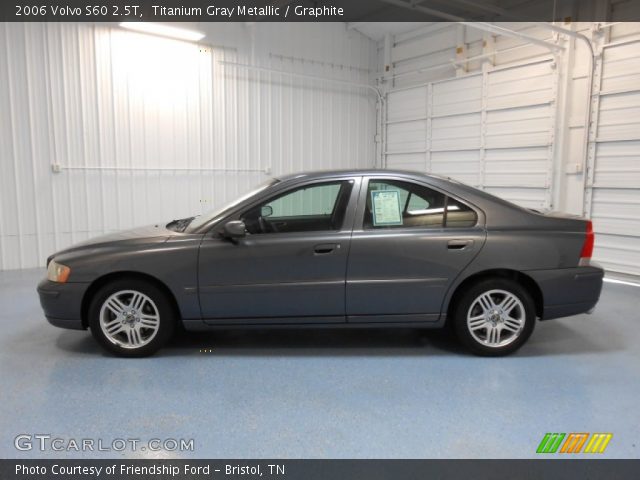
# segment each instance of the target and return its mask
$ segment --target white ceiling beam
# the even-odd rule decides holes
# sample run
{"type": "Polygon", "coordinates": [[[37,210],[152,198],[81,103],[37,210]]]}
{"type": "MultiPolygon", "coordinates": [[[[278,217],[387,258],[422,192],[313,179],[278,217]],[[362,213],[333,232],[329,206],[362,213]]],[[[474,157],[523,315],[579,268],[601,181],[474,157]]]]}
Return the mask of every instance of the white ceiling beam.
{"type": "Polygon", "coordinates": [[[296,78],[300,78],[349,86],[368,89],[375,93],[380,101],[382,99],[382,95],[379,89],[373,85],[326,77],[317,76],[308,74],[302,74],[263,67],[256,66],[248,64],[234,62],[221,60],[218,60],[217,64],[233,67],[241,68],[249,70],[259,71],[267,73],[271,73],[296,78]]]}
{"type": "Polygon", "coordinates": [[[497,34],[522,39],[534,44],[548,49],[553,52],[562,51],[564,47],[539,39],[535,37],[489,23],[483,22],[469,22],[461,17],[437,10],[422,6],[418,3],[411,3],[400,0],[381,0],[385,3],[403,8],[428,14],[447,20],[454,22],[458,22],[469,27],[491,32],[497,34]]]}
{"type": "Polygon", "coordinates": [[[548,49],[553,52],[564,51],[564,47],[553,43],[538,39],[538,38],[516,31],[505,28],[491,23],[481,22],[470,22],[462,21],[460,23],[469,27],[478,29],[501,35],[522,39],[531,43],[548,49]]]}
{"type": "Polygon", "coordinates": [[[546,22],[532,22],[537,26],[551,30],[558,33],[570,36],[576,38],[580,38],[585,36],[578,32],[558,26],[552,23],[546,22]]]}
{"type": "Polygon", "coordinates": [[[451,22],[433,22],[424,26],[420,26],[411,30],[405,32],[399,33],[394,35],[394,39],[396,44],[417,39],[418,38],[427,36],[438,32],[447,28],[450,28],[455,24],[451,22]]]}

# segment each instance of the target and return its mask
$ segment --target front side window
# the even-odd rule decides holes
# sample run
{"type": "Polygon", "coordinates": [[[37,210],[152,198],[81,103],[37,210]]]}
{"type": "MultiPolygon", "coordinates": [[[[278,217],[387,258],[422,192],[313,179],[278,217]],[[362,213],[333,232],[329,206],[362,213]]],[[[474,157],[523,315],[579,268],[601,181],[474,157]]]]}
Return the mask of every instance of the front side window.
{"type": "Polygon", "coordinates": [[[341,228],[354,181],[334,181],[303,186],[279,195],[247,211],[241,218],[245,223],[248,232],[252,234],[301,232],[310,231],[335,231],[341,228]]]}
{"type": "Polygon", "coordinates": [[[392,180],[376,180],[369,180],[363,226],[366,229],[395,228],[408,228],[412,227],[423,228],[466,227],[474,226],[477,220],[477,215],[472,209],[444,194],[424,186],[412,183],[392,180]]]}

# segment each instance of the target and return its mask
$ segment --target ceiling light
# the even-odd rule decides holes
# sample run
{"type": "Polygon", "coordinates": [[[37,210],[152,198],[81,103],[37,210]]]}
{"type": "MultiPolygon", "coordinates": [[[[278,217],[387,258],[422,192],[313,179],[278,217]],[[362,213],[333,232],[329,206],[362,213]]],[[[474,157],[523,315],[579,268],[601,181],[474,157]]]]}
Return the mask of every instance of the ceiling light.
{"type": "Polygon", "coordinates": [[[179,28],[163,24],[150,22],[124,22],[120,23],[121,27],[141,32],[174,38],[191,41],[197,41],[205,37],[205,34],[197,31],[179,28]]]}

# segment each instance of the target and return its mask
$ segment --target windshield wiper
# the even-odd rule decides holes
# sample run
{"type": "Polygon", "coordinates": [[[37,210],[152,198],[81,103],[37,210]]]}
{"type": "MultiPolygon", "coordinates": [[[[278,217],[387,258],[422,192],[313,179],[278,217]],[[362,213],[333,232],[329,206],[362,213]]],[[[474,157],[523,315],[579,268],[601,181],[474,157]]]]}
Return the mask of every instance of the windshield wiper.
{"type": "Polygon", "coordinates": [[[195,217],[188,217],[186,218],[174,220],[170,222],[166,225],[166,228],[178,232],[184,232],[185,230],[195,217]]]}

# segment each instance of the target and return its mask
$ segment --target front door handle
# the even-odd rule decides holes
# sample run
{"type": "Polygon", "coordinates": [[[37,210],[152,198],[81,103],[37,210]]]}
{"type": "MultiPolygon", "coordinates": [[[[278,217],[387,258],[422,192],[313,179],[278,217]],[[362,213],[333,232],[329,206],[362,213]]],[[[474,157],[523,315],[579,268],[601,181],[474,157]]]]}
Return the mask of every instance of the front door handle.
{"type": "Polygon", "coordinates": [[[470,239],[455,239],[448,241],[447,248],[450,250],[464,250],[468,247],[470,247],[473,245],[474,241],[470,239]]]}
{"type": "Polygon", "coordinates": [[[325,244],[319,244],[314,246],[314,254],[319,255],[329,254],[340,248],[340,244],[331,243],[327,243],[325,244]]]}

